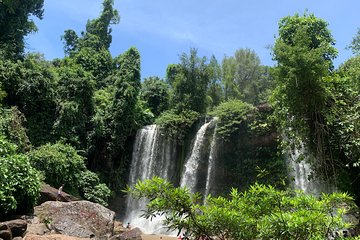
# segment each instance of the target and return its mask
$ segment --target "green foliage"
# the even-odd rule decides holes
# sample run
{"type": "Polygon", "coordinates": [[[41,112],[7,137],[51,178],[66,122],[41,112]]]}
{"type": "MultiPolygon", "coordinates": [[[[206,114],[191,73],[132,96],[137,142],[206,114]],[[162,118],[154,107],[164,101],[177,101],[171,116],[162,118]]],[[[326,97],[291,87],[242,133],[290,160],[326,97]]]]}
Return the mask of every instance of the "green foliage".
{"type": "Polygon", "coordinates": [[[327,89],[326,76],[329,76],[333,68],[332,60],[336,57],[337,52],[334,46],[334,40],[331,35],[327,22],[314,16],[313,14],[305,14],[302,16],[296,14],[293,16],[288,16],[281,19],[279,23],[279,35],[275,42],[273,50],[274,58],[278,64],[274,72],[277,86],[273,93],[272,102],[275,109],[275,114],[280,126],[281,131],[286,131],[287,138],[292,140],[291,144],[304,144],[316,161],[313,167],[317,169],[316,174],[329,177],[334,175],[334,171],[330,173],[327,169],[334,170],[332,161],[326,141],[327,133],[324,116],[327,107],[327,103],[329,96],[327,89]]]}
{"type": "Polygon", "coordinates": [[[4,60],[5,61],[0,61],[0,80],[7,94],[6,98],[4,99],[6,104],[11,106],[16,105],[21,112],[25,115],[26,120],[23,125],[28,129],[28,135],[32,144],[36,146],[51,140],[51,134],[56,115],[56,76],[50,63],[46,62],[40,54],[30,54],[22,61],[13,62],[4,60]]]}
{"type": "Polygon", "coordinates": [[[165,216],[164,224],[171,230],[186,230],[189,235],[195,239],[205,235],[210,239],[290,239],[326,239],[334,231],[347,226],[340,217],[347,211],[340,205],[353,199],[346,194],[340,193],[324,194],[318,199],[313,196],[304,194],[303,192],[281,191],[269,186],[254,183],[246,192],[239,192],[234,188],[227,198],[207,196],[205,205],[197,204],[200,198],[199,194],[192,194],[185,188],[176,188],[165,180],[156,177],[152,179],[139,182],[132,188],[125,190],[137,198],[146,198],[150,200],[143,214],[144,218],[151,218],[157,215],[165,216]]]}
{"type": "Polygon", "coordinates": [[[32,166],[43,173],[45,182],[53,186],[59,186],[65,183],[65,188],[72,189],[77,189],[78,184],[80,180],[82,172],[85,170],[84,157],[80,156],[76,150],[72,146],[58,142],[59,143],[52,144],[48,143],[37,148],[29,152],[28,154],[32,166]]]}
{"type": "Polygon", "coordinates": [[[195,112],[204,113],[206,110],[206,98],[207,88],[210,80],[209,75],[208,66],[206,63],[206,57],[198,58],[196,49],[190,49],[190,54],[188,55],[185,53],[181,54],[180,59],[180,63],[177,65],[169,65],[167,71],[167,80],[170,85],[171,83],[172,91],[172,97],[170,101],[170,108],[175,109],[179,112],[186,110],[197,111],[195,112]]]}
{"type": "Polygon", "coordinates": [[[225,100],[238,99],[254,105],[266,102],[269,95],[269,91],[272,86],[272,79],[269,73],[270,69],[271,68],[261,65],[258,55],[253,50],[245,48],[247,49],[238,49],[233,56],[227,57],[225,56],[222,62],[222,83],[224,90],[224,96],[225,100]]]}
{"type": "Polygon", "coordinates": [[[140,97],[145,103],[145,104],[157,118],[163,111],[167,110],[169,101],[169,87],[164,81],[157,77],[148,77],[150,78],[145,78],[143,82],[142,83],[142,88],[140,93],[140,97]]]}
{"type": "Polygon", "coordinates": [[[136,48],[131,48],[121,55],[120,60],[120,66],[116,74],[117,78],[115,82],[114,96],[111,109],[113,118],[112,121],[112,128],[114,132],[113,136],[114,142],[117,146],[123,147],[124,142],[129,135],[134,132],[137,127],[135,116],[135,108],[137,101],[141,85],[140,80],[140,54],[136,48]]]}
{"type": "Polygon", "coordinates": [[[239,100],[231,100],[226,102],[222,103],[217,107],[209,114],[215,117],[219,118],[218,126],[217,130],[220,137],[226,140],[240,129],[244,124],[250,120],[253,116],[255,112],[255,108],[251,104],[245,103],[239,100]]]}
{"type": "Polygon", "coordinates": [[[0,188],[0,219],[5,215],[11,213],[25,213],[33,207],[39,195],[40,185],[40,174],[30,164],[28,157],[17,152],[17,146],[9,142],[2,136],[0,136],[0,188]]]}
{"type": "Polygon", "coordinates": [[[97,87],[99,88],[105,86],[105,80],[109,75],[112,71],[114,66],[113,65],[112,58],[109,50],[105,49],[96,49],[88,47],[83,47],[77,53],[74,57],[76,63],[82,66],[85,70],[90,72],[95,78],[97,82],[97,87]]]}
{"type": "Polygon", "coordinates": [[[88,44],[87,39],[89,35],[93,35],[98,37],[99,41],[98,40],[98,46],[89,45],[92,47],[97,47],[94,49],[99,49],[103,48],[105,49],[109,49],[112,39],[111,33],[112,29],[110,27],[111,24],[119,24],[120,18],[117,10],[113,8],[114,0],[104,0],[103,5],[103,9],[98,19],[89,20],[86,25],[86,32],[84,35],[84,40],[82,44],[86,46],[88,44]]]}
{"type": "Polygon", "coordinates": [[[199,117],[199,113],[194,111],[189,110],[185,110],[179,113],[178,113],[173,110],[169,110],[162,113],[159,118],[156,119],[156,124],[160,125],[165,131],[169,137],[179,140],[180,142],[184,141],[184,139],[186,135],[195,122],[197,121],[199,117]]]}
{"type": "Polygon", "coordinates": [[[359,28],[357,33],[353,38],[349,46],[347,47],[352,50],[353,54],[358,55],[360,54],[360,30],[359,28]]]}
{"type": "Polygon", "coordinates": [[[223,99],[223,91],[221,83],[221,67],[214,56],[212,56],[208,65],[209,82],[208,86],[207,95],[207,104],[210,109],[220,104],[220,103],[223,99]]]}
{"type": "Polygon", "coordinates": [[[30,143],[27,135],[26,130],[23,125],[24,121],[26,120],[24,116],[18,109],[15,105],[9,109],[1,108],[0,111],[0,135],[4,136],[8,139],[13,143],[16,144],[21,152],[24,152],[29,149],[30,145],[30,143]]]}
{"type": "Polygon", "coordinates": [[[58,115],[54,125],[54,132],[57,139],[61,138],[72,144],[74,146],[79,149],[86,149],[87,145],[87,136],[90,129],[90,123],[94,110],[93,96],[94,92],[95,84],[93,77],[90,73],[85,71],[81,66],[76,64],[69,59],[66,59],[60,67],[56,69],[58,76],[58,85],[57,89],[58,97],[58,115]]]}
{"type": "Polygon", "coordinates": [[[43,15],[43,6],[44,0],[12,1],[14,0],[2,0],[0,3],[0,47],[1,51],[7,58],[14,59],[21,57],[24,51],[25,44],[24,41],[25,36],[37,30],[34,21],[30,17],[31,15],[40,19],[42,19],[43,15]]]}
{"type": "Polygon", "coordinates": [[[81,174],[81,178],[79,182],[79,189],[82,196],[87,200],[98,203],[104,206],[108,206],[108,200],[111,194],[111,191],[105,184],[101,183],[99,178],[97,174],[93,172],[87,170],[81,174]]]}

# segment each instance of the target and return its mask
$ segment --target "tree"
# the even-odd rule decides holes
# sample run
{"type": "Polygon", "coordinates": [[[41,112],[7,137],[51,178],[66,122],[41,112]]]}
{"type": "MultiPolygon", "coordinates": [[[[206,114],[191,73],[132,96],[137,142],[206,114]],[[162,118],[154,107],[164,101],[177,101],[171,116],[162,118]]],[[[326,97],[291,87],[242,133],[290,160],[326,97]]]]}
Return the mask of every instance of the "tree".
{"type": "Polygon", "coordinates": [[[75,148],[68,144],[58,142],[54,144],[48,143],[37,148],[31,151],[27,154],[30,159],[31,165],[36,169],[42,172],[45,182],[53,186],[59,186],[65,183],[65,188],[72,190],[76,190],[81,177],[82,172],[86,170],[84,159],[85,158],[79,155],[75,148]]]}
{"type": "Polygon", "coordinates": [[[186,109],[189,110],[195,111],[199,113],[204,113],[206,110],[206,94],[209,81],[209,73],[207,69],[206,57],[200,58],[197,55],[197,49],[190,49],[190,54],[188,55],[185,53],[181,54],[180,58],[180,62],[177,66],[175,65],[169,65],[167,71],[167,81],[171,84],[172,88],[171,108],[176,109],[176,111],[180,112],[186,109]]]}
{"type": "Polygon", "coordinates": [[[352,41],[348,47],[348,48],[352,50],[353,54],[358,55],[360,54],[360,30],[359,28],[357,34],[353,37],[352,41]]]}
{"type": "Polygon", "coordinates": [[[62,65],[56,69],[58,77],[57,96],[58,94],[57,105],[57,118],[54,124],[54,131],[57,139],[61,138],[72,144],[75,148],[85,150],[87,147],[88,133],[91,129],[91,122],[94,112],[94,107],[93,96],[95,89],[95,82],[91,73],[87,72],[79,65],[70,59],[65,59],[62,63],[62,65]]]}
{"type": "Polygon", "coordinates": [[[80,38],[74,30],[66,30],[63,36],[61,37],[63,41],[65,54],[75,59],[76,63],[80,64],[86,71],[90,71],[97,80],[97,87],[98,89],[106,85],[105,80],[111,74],[115,67],[113,60],[109,51],[109,48],[112,41],[111,30],[112,32],[110,25],[119,23],[120,18],[117,10],[113,9],[114,1],[112,0],[104,0],[102,12],[101,12],[99,17],[88,21],[86,25],[86,31],[81,33],[80,38]]]}
{"type": "Polygon", "coordinates": [[[166,110],[167,110],[169,101],[169,87],[164,81],[157,77],[148,77],[147,79],[146,77],[142,83],[142,86],[140,94],[140,98],[145,102],[145,104],[151,111],[156,117],[160,115],[160,113],[166,110]]]}
{"type": "Polygon", "coordinates": [[[279,23],[279,35],[275,42],[273,50],[273,56],[278,65],[275,72],[277,87],[274,92],[273,98],[276,110],[283,128],[290,134],[292,128],[310,150],[316,157],[319,170],[323,170],[331,165],[331,159],[327,158],[327,149],[325,141],[326,137],[326,128],[324,120],[324,111],[328,97],[324,78],[330,74],[333,68],[332,60],[336,57],[337,52],[334,46],[334,41],[325,21],[316,17],[312,14],[305,14],[302,16],[296,14],[293,16],[288,16],[281,19],[279,23]]]}
{"type": "Polygon", "coordinates": [[[142,216],[148,219],[161,214],[165,218],[164,223],[170,230],[186,231],[194,240],[204,236],[210,239],[243,239],[247,240],[258,239],[327,239],[331,233],[346,226],[341,216],[346,212],[341,206],[345,202],[351,202],[352,198],[346,194],[341,193],[325,194],[319,199],[313,196],[298,192],[276,190],[274,187],[257,184],[251,185],[247,191],[240,192],[233,188],[228,197],[217,197],[207,196],[205,205],[198,204],[202,197],[198,194],[191,194],[188,189],[180,187],[176,188],[168,182],[155,176],[153,179],[140,181],[132,188],[125,190],[136,198],[145,198],[149,200],[142,216]]]}
{"type": "Polygon", "coordinates": [[[110,27],[111,24],[119,24],[120,18],[117,10],[113,8],[114,0],[104,0],[103,5],[103,9],[98,19],[89,20],[86,25],[86,31],[83,37],[82,46],[88,46],[97,50],[102,49],[109,49],[110,45],[112,41],[112,37],[111,34],[112,30],[110,27]],[[92,35],[97,36],[99,41],[94,45],[91,43],[95,43],[87,40],[92,35]]]}
{"type": "Polygon", "coordinates": [[[249,123],[255,112],[255,108],[250,104],[243,102],[239,100],[230,100],[222,103],[213,110],[210,114],[211,116],[218,117],[219,121],[217,127],[217,131],[220,137],[227,140],[243,126],[247,123],[249,123]]]}
{"type": "Polygon", "coordinates": [[[112,104],[112,124],[114,144],[119,147],[122,148],[125,141],[128,136],[137,129],[137,126],[135,116],[135,108],[141,86],[140,79],[140,54],[136,48],[132,47],[120,56],[120,66],[116,74],[117,78],[115,85],[114,96],[112,104]]]}
{"type": "Polygon", "coordinates": [[[36,54],[30,54],[25,56],[24,60],[14,62],[5,60],[0,62],[0,80],[7,94],[6,98],[4,100],[5,104],[11,106],[16,105],[21,112],[25,115],[26,120],[23,125],[28,129],[28,135],[30,142],[36,146],[40,145],[52,139],[52,130],[56,115],[56,75],[52,66],[50,63],[44,60],[43,56],[36,54]]]}
{"type": "Polygon", "coordinates": [[[1,52],[8,58],[12,59],[16,59],[20,58],[23,54],[25,45],[24,40],[25,36],[37,30],[37,29],[33,20],[29,18],[31,15],[42,19],[43,15],[43,6],[44,0],[15,1],[11,0],[4,0],[0,2],[0,47],[2,50],[1,52]]]}
{"type": "Polygon", "coordinates": [[[208,65],[209,79],[210,77],[207,93],[208,101],[207,99],[207,104],[210,109],[220,104],[220,103],[223,99],[223,91],[221,83],[221,67],[214,56],[212,56],[208,65]]]}
{"type": "Polygon", "coordinates": [[[262,66],[260,60],[258,56],[253,50],[247,48],[245,49],[239,49],[236,51],[234,56],[226,57],[223,59],[222,66],[222,76],[225,93],[225,99],[238,99],[247,102],[251,104],[257,104],[261,103],[260,95],[268,89],[269,85],[270,78],[266,67],[262,66]]]}

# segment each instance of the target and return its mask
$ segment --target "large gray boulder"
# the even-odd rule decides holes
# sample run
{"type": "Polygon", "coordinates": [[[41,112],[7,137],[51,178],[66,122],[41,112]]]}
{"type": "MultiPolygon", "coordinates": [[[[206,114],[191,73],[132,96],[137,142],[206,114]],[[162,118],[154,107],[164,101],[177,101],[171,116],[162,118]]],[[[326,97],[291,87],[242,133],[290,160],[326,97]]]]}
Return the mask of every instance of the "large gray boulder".
{"type": "Polygon", "coordinates": [[[46,223],[50,228],[58,233],[69,236],[84,238],[106,239],[113,234],[115,213],[99,204],[94,203],[87,201],[63,202],[57,201],[48,201],[34,208],[35,215],[40,218],[41,222],[46,223]]]}

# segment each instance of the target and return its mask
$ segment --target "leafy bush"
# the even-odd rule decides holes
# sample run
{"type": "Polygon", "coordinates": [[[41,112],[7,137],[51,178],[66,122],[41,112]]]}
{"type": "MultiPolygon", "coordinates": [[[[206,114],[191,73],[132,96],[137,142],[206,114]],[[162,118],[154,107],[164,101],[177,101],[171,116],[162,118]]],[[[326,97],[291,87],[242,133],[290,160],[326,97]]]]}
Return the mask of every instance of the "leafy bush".
{"type": "Polygon", "coordinates": [[[14,106],[9,109],[3,108],[0,109],[0,134],[4,136],[8,139],[13,143],[16,144],[21,152],[24,152],[29,149],[30,142],[26,133],[26,129],[23,126],[24,121],[26,121],[25,116],[20,112],[16,106],[14,106]]]}
{"type": "Polygon", "coordinates": [[[318,200],[315,196],[307,195],[302,192],[285,191],[277,190],[272,187],[255,183],[246,192],[240,192],[233,188],[228,198],[207,196],[205,205],[197,204],[202,197],[197,194],[191,194],[187,188],[176,188],[165,180],[156,177],[150,180],[139,182],[131,189],[126,189],[136,198],[146,198],[150,200],[144,213],[144,218],[150,218],[156,215],[165,215],[164,222],[170,230],[186,230],[191,237],[197,239],[201,236],[206,236],[210,239],[244,239],[248,240],[257,239],[326,239],[334,231],[348,226],[341,217],[346,211],[341,207],[343,202],[348,202],[353,199],[346,194],[341,193],[323,194],[318,200]]]}
{"type": "Polygon", "coordinates": [[[81,174],[81,178],[79,184],[79,190],[82,196],[87,200],[98,203],[104,206],[105,206],[109,205],[107,203],[109,198],[111,194],[111,191],[105,184],[101,183],[99,178],[97,174],[93,172],[87,170],[81,174]]]}
{"type": "Polygon", "coordinates": [[[26,155],[17,153],[17,146],[9,142],[2,136],[0,136],[0,202],[0,220],[6,213],[16,212],[23,213],[30,209],[34,205],[39,194],[40,184],[40,174],[31,166],[28,158],[26,155]]]}
{"type": "Polygon", "coordinates": [[[215,116],[219,118],[218,127],[217,129],[218,133],[222,138],[227,139],[233,134],[238,131],[243,123],[249,120],[250,117],[254,115],[255,109],[251,104],[246,103],[239,100],[231,100],[221,104],[214,109],[209,115],[215,116]]]}
{"type": "Polygon", "coordinates": [[[41,146],[38,148],[29,152],[28,155],[30,158],[32,166],[41,171],[45,178],[45,182],[53,186],[60,186],[61,184],[65,184],[65,188],[76,189],[78,185],[79,180],[82,173],[86,168],[84,162],[84,157],[80,156],[75,149],[71,146],[67,144],[63,144],[58,142],[59,143],[51,144],[49,143],[41,146]]]}
{"type": "Polygon", "coordinates": [[[178,140],[182,141],[188,131],[194,123],[199,117],[199,113],[191,110],[185,110],[179,113],[176,113],[175,110],[169,110],[165,112],[156,120],[156,124],[158,124],[162,127],[163,127],[166,133],[171,137],[178,140]]]}

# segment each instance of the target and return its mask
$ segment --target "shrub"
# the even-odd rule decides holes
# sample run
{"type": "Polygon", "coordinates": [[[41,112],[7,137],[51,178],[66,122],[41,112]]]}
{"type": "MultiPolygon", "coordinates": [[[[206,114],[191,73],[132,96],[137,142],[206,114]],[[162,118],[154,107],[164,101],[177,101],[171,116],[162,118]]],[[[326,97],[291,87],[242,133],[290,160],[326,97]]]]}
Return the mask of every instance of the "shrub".
{"type": "Polygon", "coordinates": [[[80,156],[76,150],[71,145],[59,143],[51,144],[49,143],[41,146],[38,148],[29,152],[28,155],[30,158],[32,166],[39,170],[43,173],[45,182],[53,186],[60,186],[61,184],[65,184],[65,188],[76,189],[78,185],[82,172],[86,169],[84,161],[84,157],[80,156]]]}
{"type": "Polygon", "coordinates": [[[239,100],[231,100],[221,104],[214,109],[210,114],[211,116],[215,116],[219,118],[218,127],[217,129],[218,133],[223,139],[228,140],[230,136],[231,136],[240,129],[242,125],[247,121],[249,122],[249,118],[254,115],[255,109],[251,104],[245,103],[239,100]]]}
{"type": "Polygon", "coordinates": [[[178,113],[174,110],[167,110],[169,111],[165,111],[156,121],[156,124],[159,124],[171,138],[176,139],[182,141],[189,130],[199,117],[199,113],[196,112],[191,110],[185,110],[179,113],[178,113]]]}
{"type": "Polygon", "coordinates": [[[149,201],[144,212],[144,217],[151,218],[157,215],[164,215],[164,222],[170,230],[186,230],[189,235],[197,239],[201,236],[206,236],[210,239],[245,239],[249,240],[256,239],[326,239],[333,231],[350,226],[343,222],[342,216],[346,211],[343,203],[353,200],[346,194],[340,193],[324,194],[319,198],[300,192],[278,190],[271,186],[262,185],[257,183],[249,187],[247,191],[243,192],[233,189],[227,198],[207,196],[205,205],[200,205],[201,196],[197,194],[191,194],[188,189],[180,187],[176,188],[165,180],[156,177],[152,179],[139,182],[131,189],[127,189],[135,198],[147,198],[149,201]]]}
{"type": "Polygon", "coordinates": [[[0,202],[0,218],[9,213],[26,213],[35,203],[39,195],[40,185],[40,174],[31,166],[28,158],[26,155],[17,153],[17,146],[9,142],[2,136],[0,136],[0,202]]]}
{"type": "Polygon", "coordinates": [[[107,203],[109,198],[111,194],[111,191],[105,184],[101,183],[99,178],[97,174],[93,172],[87,170],[81,174],[81,178],[79,184],[79,190],[81,195],[87,200],[98,203],[104,206],[105,206],[109,205],[107,203]]]}

